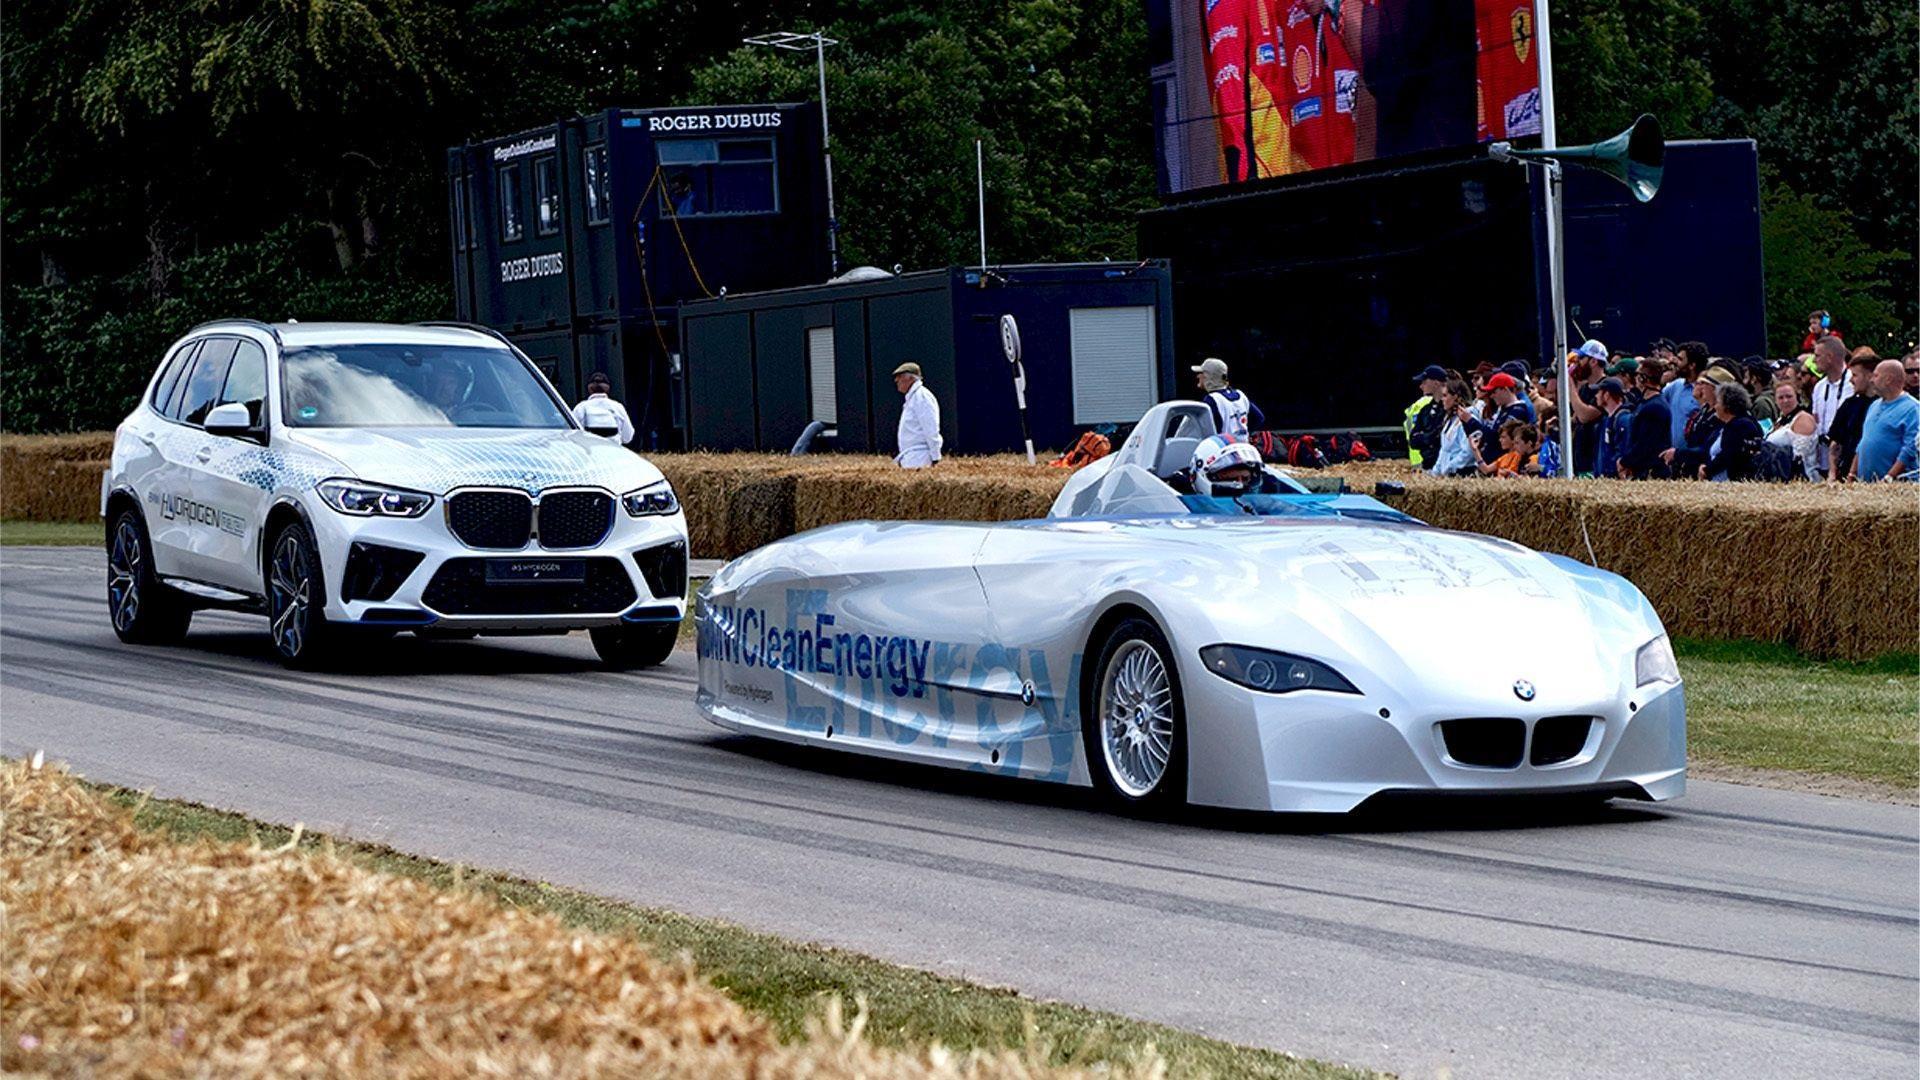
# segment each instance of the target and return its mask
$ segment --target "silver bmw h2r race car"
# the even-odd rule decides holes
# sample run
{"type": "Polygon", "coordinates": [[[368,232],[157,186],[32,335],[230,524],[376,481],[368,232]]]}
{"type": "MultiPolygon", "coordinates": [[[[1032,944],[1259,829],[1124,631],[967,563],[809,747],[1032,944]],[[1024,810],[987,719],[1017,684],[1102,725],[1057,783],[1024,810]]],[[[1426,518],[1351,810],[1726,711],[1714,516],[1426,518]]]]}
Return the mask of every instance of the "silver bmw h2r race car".
{"type": "Polygon", "coordinates": [[[1223,499],[1180,495],[1167,483],[1214,427],[1205,405],[1173,401],[1153,408],[1117,452],[1075,473],[1045,519],[1000,523],[859,522],[821,528],[768,545],[725,566],[700,593],[697,705],[712,722],[737,732],[884,757],[1097,787],[1123,806],[1186,803],[1255,810],[1344,812],[1383,792],[1547,792],[1667,800],[1685,790],[1685,708],[1676,662],[1659,617],[1635,586],[1617,575],[1497,539],[1429,527],[1366,496],[1295,493],[1223,499]]]}

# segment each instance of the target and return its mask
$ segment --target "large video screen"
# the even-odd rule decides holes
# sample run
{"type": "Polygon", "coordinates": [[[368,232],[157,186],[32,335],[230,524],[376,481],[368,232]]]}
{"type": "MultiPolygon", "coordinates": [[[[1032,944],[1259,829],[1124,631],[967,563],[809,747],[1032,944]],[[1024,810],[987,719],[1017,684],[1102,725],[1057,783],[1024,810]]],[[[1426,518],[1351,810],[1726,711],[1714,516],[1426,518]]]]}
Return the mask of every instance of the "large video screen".
{"type": "Polygon", "coordinates": [[[1148,0],[1162,190],[1175,193],[1436,149],[1540,134],[1541,114],[1533,0],[1148,0]]]}

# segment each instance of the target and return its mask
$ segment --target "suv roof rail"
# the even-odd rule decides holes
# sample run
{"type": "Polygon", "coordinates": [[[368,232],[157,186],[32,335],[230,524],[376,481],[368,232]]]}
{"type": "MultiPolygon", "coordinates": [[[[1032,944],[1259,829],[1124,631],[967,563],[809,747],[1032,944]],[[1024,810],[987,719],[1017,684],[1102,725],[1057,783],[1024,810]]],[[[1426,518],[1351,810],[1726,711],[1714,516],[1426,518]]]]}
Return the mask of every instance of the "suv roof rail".
{"type": "Polygon", "coordinates": [[[455,328],[478,332],[489,336],[518,351],[513,342],[503,333],[492,327],[472,322],[453,320],[427,320],[414,323],[419,327],[455,328]]]}
{"type": "Polygon", "coordinates": [[[264,331],[270,335],[277,346],[284,344],[277,328],[271,324],[258,319],[235,317],[228,317],[211,320],[197,325],[187,332],[191,334],[207,328],[223,325],[237,324],[264,331]]]}

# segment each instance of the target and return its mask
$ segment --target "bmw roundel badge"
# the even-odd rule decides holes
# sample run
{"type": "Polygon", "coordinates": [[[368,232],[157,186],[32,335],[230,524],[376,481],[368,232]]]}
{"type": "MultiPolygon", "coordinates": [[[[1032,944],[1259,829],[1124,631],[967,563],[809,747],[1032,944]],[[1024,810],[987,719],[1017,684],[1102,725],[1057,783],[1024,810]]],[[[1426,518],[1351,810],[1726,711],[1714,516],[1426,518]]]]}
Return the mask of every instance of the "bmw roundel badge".
{"type": "Polygon", "coordinates": [[[1523,701],[1532,701],[1536,695],[1535,686],[1529,680],[1522,679],[1514,681],[1512,689],[1516,696],[1523,701]]]}

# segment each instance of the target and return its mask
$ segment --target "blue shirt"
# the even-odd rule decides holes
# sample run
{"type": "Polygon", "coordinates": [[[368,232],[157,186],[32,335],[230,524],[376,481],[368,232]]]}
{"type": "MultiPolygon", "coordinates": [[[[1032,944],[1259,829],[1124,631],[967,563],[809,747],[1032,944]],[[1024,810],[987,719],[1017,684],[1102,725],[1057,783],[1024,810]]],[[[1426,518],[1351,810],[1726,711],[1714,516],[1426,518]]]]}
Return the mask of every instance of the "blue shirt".
{"type": "Polygon", "coordinates": [[[1475,463],[1474,450],[1470,442],[1468,429],[1456,418],[1448,421],[1443,429],[1440,449],[1429,472],[1437,476],[1449,476],[1471,470],[1475,463]]]}
{"type": "Polygon", "coordinates": [[[1873,401],[1868,408],[1856,454],[1859,478],[1864,481],[1883,480],[1897,459],[1907,472],[1916,468],[1915,438],[1920,431],[1920,402],[1903,393],[1890,401],[1883,399],[1873,401]]]}
{"type": "Polygon", "coordinates": [[[1660,395],[1670,409],[1671,445],[1676,447],[1685,445],[1686,422],[1688,417],[1699,408],[1699,403],[1693,398],[1691,380],[1677,378],[1661,387],[1660,395]]]}

